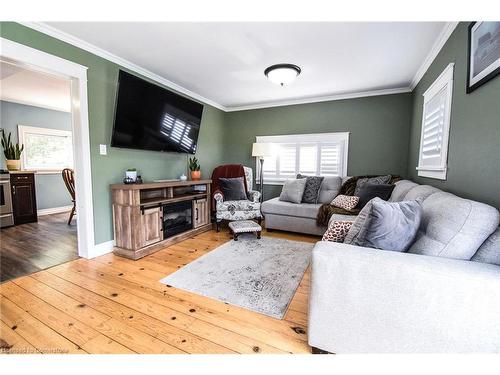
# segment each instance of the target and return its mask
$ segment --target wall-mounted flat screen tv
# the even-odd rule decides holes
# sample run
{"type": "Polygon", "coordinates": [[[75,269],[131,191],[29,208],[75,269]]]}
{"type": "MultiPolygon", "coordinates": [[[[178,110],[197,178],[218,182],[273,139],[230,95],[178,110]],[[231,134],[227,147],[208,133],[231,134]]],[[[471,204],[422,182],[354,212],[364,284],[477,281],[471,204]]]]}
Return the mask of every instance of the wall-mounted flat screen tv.
{"type": "Polygon", "coordinates": [[[119,71],[118,88],[114,125],[111,143],[111,147],[127,148],[156,151],[189,153],[194,154],[196,150],[203,109],[203,105],[123,71],[119,71]]]}

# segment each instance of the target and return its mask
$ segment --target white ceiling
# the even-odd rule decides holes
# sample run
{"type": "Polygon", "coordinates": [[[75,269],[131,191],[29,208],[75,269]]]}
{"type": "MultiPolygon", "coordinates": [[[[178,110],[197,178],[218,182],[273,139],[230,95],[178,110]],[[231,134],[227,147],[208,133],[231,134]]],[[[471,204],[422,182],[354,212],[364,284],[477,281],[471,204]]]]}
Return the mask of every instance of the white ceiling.
{"type": "Polygon", "coordinates": [[[69,81],[62,78],[30,70],[0,60],[0,99],[11,102],[40,107],[67,112],[71,112],[71,102],[70,85],[69,81]]]}
{"type": "Polygon", "coordinates": [[[447,26],[445,22],[428,22],[304,23],[178,23],[156,22],[48,22],[47,25],[100,48],[174,83],[208,101],[228,110],[261,106],[269,106],[292,101],[314,101],[337,95],[346,95],[377,90],[408,89],[412,81],[447,26]],[[265,67],[284,62],[299,65],[303,71],[296,81],[287,87],[280,87],[269,82],[263,74],[265,67]]]}

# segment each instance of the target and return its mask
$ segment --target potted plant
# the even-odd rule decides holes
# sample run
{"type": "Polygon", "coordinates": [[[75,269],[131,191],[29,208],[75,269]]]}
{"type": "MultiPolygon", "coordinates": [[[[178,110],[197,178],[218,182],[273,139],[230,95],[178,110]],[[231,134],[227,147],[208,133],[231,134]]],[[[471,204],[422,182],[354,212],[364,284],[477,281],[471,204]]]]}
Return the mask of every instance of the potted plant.
{"type": "Polygon", "coordinates": [[[201,166],[198,163],[198,161],[196,157],[192,157],[194,158],[189,158],[189,167],[192,181],[193,180],[200,180],[201,176],[201,172],[200,170],[201,166]]]}
{"type": "Polygon", "coordinates": [[[134,183],[137,179],[137,169],[135,168],[130,168],[125,171],[126,176],[126,179],[131,179],[134,183]]]}
{"type": "Polygon", "coordinates": [[[8,170],[15,171],[21,169],[21,163],[20,158],[22,153],[24,149],[24,145],[19,146],[19,142],[14,144],[11,141],[11,135],[10,131],[8,137],[5,136],[5,130],[1,129],[2,134],[1,143],[4,151],[4,155],[6,160],[6,166],[8,170]]]}

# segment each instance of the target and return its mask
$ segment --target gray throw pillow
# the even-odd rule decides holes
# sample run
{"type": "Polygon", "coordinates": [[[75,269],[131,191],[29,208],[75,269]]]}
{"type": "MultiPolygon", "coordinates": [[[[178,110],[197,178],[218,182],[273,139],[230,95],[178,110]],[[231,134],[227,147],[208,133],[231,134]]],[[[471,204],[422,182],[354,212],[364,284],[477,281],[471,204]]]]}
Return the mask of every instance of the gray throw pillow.
{"type": "Polygon", "coordinates": [[[226,201],[243,200],[247,199],[243,177],[236,178],[219,178],[219,186],[223,194],[225,202],[226,201]]]}
{"type": "Polygon", "coordinates": [[[287,180],[284,184],[279,199],[281,201],[285,201],[295,203],[301,203],[305,188],[306,183],[306,179],[296,179],[294,180],[287,180]]]}
{"type": "Polygon", "coordinates": [[[298,174],[296,179],[306,179],[306,183],[302,199],[302,203],[310,203],[315,204],[318,200],[318,196],[324,177],[316,176],[307,176],[298,174]]]}
{"type": "Polygon", "coordinates": [[[365,220],[361,223],[359,231],[351,240],[351,244],[359,246],[385,250],[403,252],[407,250],[414,241],[422,218],[422,207],[420,201],[387,202],[377,197],[373,199],[363,208],[365,220]]]}
{"type": "Polygon", "coordinates": [[[358,180],[356,184],[356,188],[354,194],[356,196],[358,196],[359,191],[364,185],[369,184],[388,184],[390,181],[392,176],[390,175],[386,175],[384,176],[379,176],[371,178],[362,178],[358,180]]]}

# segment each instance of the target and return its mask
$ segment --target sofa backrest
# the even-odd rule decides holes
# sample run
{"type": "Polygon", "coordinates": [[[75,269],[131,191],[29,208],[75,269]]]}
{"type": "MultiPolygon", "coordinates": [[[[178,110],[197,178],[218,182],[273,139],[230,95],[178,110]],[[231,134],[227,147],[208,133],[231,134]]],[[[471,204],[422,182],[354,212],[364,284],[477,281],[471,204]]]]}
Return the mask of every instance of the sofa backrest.
{"type": "Polygon", "coordinates": [[[419,185],[407,180],[397,182],[390,199],[394,201],[413,200],[418,199],[422,201],[423,211],[422,221],[415,241],[408,251],[409,253],[445,257],[457,259],[470,260],[483,243],[498,227],[500,219],[500,215],[497,209],[491,206],[478,202],[462,198],[428,185],[419,185]]]}
{"type": "Polygon", "coordinates": [[[333,200],[340,190],[342,183],[342,177],[325,177],[323,180],[318,196],[318,203],[329,203],[333,200]]]}

